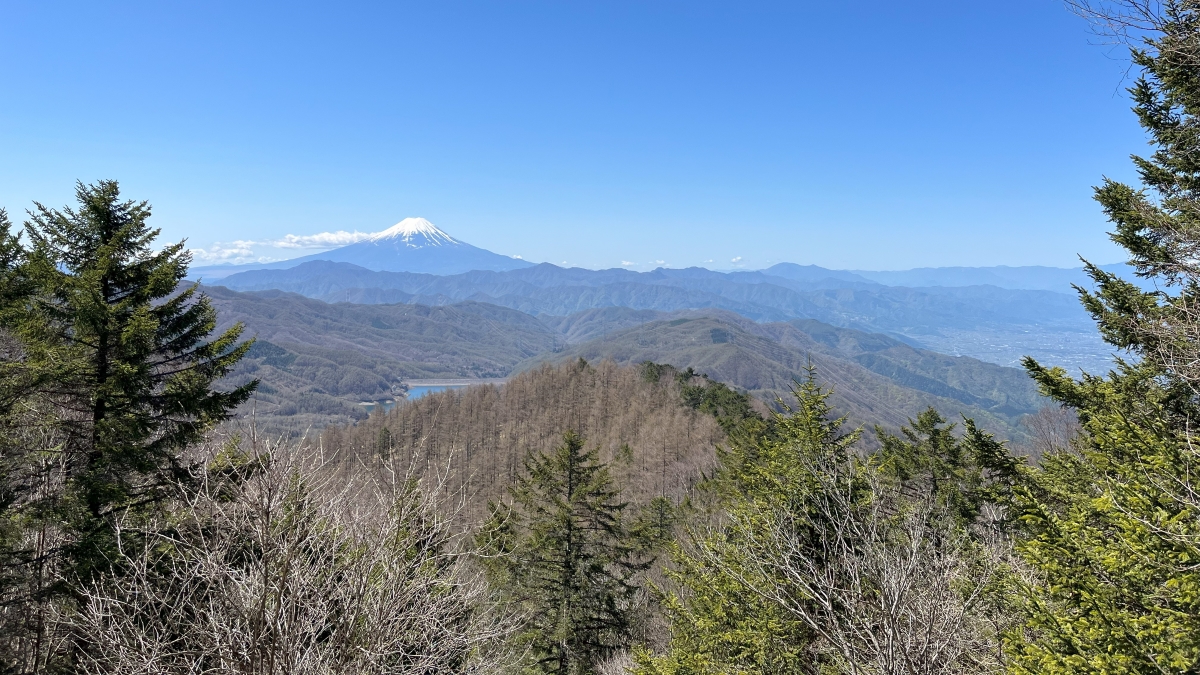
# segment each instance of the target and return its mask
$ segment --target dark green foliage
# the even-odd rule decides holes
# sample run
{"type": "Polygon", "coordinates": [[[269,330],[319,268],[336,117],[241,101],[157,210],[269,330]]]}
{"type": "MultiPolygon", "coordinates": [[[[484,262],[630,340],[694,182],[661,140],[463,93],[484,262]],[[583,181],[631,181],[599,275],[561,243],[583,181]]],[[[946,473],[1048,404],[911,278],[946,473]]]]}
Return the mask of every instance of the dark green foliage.
{"type": "Polygon", "coordinates": [[[246,354],[246,358],[253,359],[261,359],[264,364],[286,371],[297,359],[297,355],[267,341],[263,340],[255,340],[246,354]]]}
{"type": "Polygon", "coordinates": [[[668,365],[655,363],[651,361],[646,361],[641,364],[643,377],[646,381],[654,383],[659,382],[665,373],[673,371],[673,367],[668,365]]]}
{"type": "Polygon", "coordinates": [[[72,666],[61,646],[70,643],[48,620],[50,606],[69,607],[80,587],[113,570],[121,545],[134,546],[162,502],[173,494],[190,469],[182,454],[253,392],[254,382],[224,392],[213,389],[251,345],[239,342],[240,324],[209,340],[217,322],[214,308],[194,287],[181,286],[190,260],[181,243],[153,250],[158,231],[147,226],[151,208],[144,202],[121,201],[115,181],[77,186],[78,207],[55,210],[37,204],[24,228],[25,244],[11,233],[7,216],[0,212],[0,669],[18,672],[72,666]]]}
{"type": "Polygon", "coordinates": [[[161,499],[168,479],[181,474],[180,453],[251,394],[253,383],[224,393],[212,388],[246,352],[250,343],[238,343],[240,324],[208,342],[216,322],[215,310],[194,287],[180,288],[190,258],[180,242],[155,253],[151,246],[160,232],[147,226],[151,208],[145,202],[121,201],[115,181],[77,186],[78,209],[53,210],[38,204],[25,228],[31,246],[23,267],[37,291],[10,323],[20,340],[28,363],[63,363],[64,370],[45,394],[64,408],[55,423],[61,434],[65,485],[54,511],[73,534],[70,553],[76,574],[87,577],[108,564],[112,520],[126,510],[142,508],[161,499]]]}
{"type": "Polygon", "coordinates": [[[900,437],[877,429],[882,448],[876,453],[880,468],[907,489],[927,490],[963,527],[975,522],[985,504],[1009,504],[1013,488],[1021,479],[1021,462],[989,434],[979,429],[972,420],[965,420],[965,432],[960,438],[954,434],[955,425],[949,423],[935,410],[930,408],[902,428],[900,437]]]}
{"type": "Polygon", "coordinates": [[[530,647],[533,671],[569,675],[592,673],[599,662],[616,650],[629,646],[631,624],[630,605],[635,589],[630,578],[646,564],[638,562],[634,539],[623,523],[624,506],[606,468],[575,432],[566,432],[561,446],[548,453],[532,456],[526,461],[525,472],[510,490],[510,502],[493,506],[493,516],[479,535],[493,587],[500,590],[527,613],[523,638],[530,647]]]}
{"type": "Polygon", "coordinates": [[[381,426],[376,443],[376,450],[379,456],[385,459],[389,457],[393,448],[393,441],[391,431],[385,426],[381,426]]]}
{"type": "Polygon", "coordinates": [[[749,420],[762,420],[762,416],[755,410],[750,396],[732,389],[724,383],[713,380],[706,375],[698,373],[691,367],[680,370],[671,365],[646,361],[641,364],[643,378],[649,382],[658,383],[665,377],[673,377],[680,388],[680,397],[684,405],[714,417],[725,432],[729,433],[742,426],[749,420]]]}
{"type": "Polygon", "coordinates": [[[638,548],[645,551],[659,551],[672,542],[675,534],[674,529],[680,518],[679,508],[667,497],[656,497],[639,512],[630,527],[630,534],[638,543],[638,548]]]}

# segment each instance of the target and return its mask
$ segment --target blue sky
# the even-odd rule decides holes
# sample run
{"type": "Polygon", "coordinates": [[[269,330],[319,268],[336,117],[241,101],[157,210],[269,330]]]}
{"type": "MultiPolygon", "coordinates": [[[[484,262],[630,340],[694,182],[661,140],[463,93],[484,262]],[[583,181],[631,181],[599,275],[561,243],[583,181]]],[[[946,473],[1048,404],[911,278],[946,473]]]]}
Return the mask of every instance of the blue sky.
{"type": "Polygon", "coordinates": [[[1147,148],[1125,97],[1127,62],[1122,51],[1098,45],[1083,22],[1055,0],[992,2],[524,2],[64,2],[0,0],[0,201],[17,220],[34,199],[55,207],[70,202],[74,180],[119,179],[127,196],[150,200],[165,238],[189,240],[203,263],[225,256],[290,257],[315,250],[272,246],[291,234],[304,244],[323,232],[377,232],[408,216],[423,216],[458,238],[506,255],[589,267],[654,266],[763,267],[782,260],[840,268],[887,269],[948,265],[1038,264],[1074,266],[1077,253],[1103,263],[1120,259],[1090,192],[1103,175],[1130,180],[1129,154],[1147,148]]]}

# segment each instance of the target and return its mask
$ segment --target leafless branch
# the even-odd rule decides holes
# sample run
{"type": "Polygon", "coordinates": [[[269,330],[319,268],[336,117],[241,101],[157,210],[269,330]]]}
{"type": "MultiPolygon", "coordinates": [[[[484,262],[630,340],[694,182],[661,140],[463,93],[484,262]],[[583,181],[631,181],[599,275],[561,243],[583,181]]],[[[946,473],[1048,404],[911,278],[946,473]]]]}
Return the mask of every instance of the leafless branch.
{"type": "Polygon", "coordinates": [[[291,447],[280,445],[242,460],[250,476],[239,481],[219,480],[211,470],[178,511],[174,529],[156,527],[141,550],[123,551],[115,567],[123,571],[87,589],[79,615],[69,618],[87,652],[82,671],[98,674],[232,673],[277,674],[490,672],[503,664],[495,646],[511,631],[512,623],[490,608],[486,585],[474,574],[427,495],[406,479],[383,487],[362,481],[338,486],[323,478],[319,458],[291,447]]]}

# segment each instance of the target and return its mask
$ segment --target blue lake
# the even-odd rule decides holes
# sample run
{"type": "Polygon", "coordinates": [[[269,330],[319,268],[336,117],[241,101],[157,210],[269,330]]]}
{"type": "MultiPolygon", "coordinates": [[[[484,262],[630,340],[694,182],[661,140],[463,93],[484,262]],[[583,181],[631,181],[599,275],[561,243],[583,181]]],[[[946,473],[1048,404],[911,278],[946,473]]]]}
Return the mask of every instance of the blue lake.
{"type": "Polygon", "coordinates": [[[408,390],[407,399],[414,400],[422,397],[428,394],[450,389],[458,389],[463,388],[467,385],[443,385],[439,386],[422,386],[412,387],[408,390]]]}
{"type": "MultiPolygon", "coordinates": [[[[414,400],[422,397],[428,394],[450,389],[458,389],[463,388],[468,385],[440,385],[436,386],[421,386],[411,387],[408,391],[407,400],[414,400]]],[[[378,402],[364,402],[359,404],[365,412],[369,414],[381,407],[385,412],[393,408],[397,403],[406,399],[378,402]]]]}

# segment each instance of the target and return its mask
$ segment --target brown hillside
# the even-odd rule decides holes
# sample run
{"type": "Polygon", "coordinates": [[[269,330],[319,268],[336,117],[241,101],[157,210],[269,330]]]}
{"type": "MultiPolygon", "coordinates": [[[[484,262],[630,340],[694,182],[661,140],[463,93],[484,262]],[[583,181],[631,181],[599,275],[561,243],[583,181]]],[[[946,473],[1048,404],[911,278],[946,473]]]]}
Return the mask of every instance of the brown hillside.
{"type": "Polygon", "coordinates": [[[598,447],[600,458],[611,463],[613,476],[634,508],[662,495],[677,500],[689,493],[703,473],[714,465],[716,446],[726,437],[712,417],[682,405],[678,385],[671,377],[659,382],[646,381],[639,368],[618,366],[608,361],[589,365],[578,361],[556,367],[542,366],[511,378],[505,386],[483,385],[431,394],[352,425],[328,427],[320,438],[324,449],[345,461],[414,468],[424,477],[444,476],[451,489],[466,499],[466,522],[476,523],[484,516],[487,501],[501,497],[529,454],[555,448],[566,429],[575,430],[586,438],[589,447],[598,447]]]}

